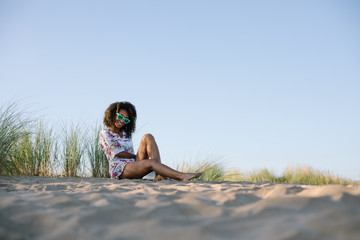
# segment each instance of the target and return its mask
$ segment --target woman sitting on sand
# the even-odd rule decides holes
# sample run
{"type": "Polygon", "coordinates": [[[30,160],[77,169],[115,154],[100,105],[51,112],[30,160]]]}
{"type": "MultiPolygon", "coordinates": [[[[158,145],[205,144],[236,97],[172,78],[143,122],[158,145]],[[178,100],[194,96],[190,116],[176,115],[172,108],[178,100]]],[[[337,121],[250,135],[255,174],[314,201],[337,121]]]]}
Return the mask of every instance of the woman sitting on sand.
{"type": "Polygon", "coordinates": [[[154,170],[156,174],[154,180],[164,180],[168,178],[184,181],[199,177],[202,173],[183,173],[170,168],[167,166],[161,163],[159,150],[154,138],[151,134],[144,135],[140,143],[138,151],[135,156],[131,136],[135,129],[136,115],[137,117],[135,106],[128,102],[117,102],[110,105],[105,112],[103,123],[108,128],[101,131],[100,136],[100,144],[109,162],[109,171],[112,179],[140,179],[154,170]]]}

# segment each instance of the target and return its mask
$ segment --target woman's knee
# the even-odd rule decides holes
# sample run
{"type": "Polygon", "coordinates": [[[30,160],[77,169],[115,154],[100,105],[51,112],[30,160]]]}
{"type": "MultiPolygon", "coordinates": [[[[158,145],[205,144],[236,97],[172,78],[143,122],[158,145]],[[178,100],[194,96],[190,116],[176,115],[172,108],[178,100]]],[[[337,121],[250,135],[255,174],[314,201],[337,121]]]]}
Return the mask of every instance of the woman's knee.
{"type": "Polygon", "coordinates": [[[154,158],[155,159],[147,159],[144,161],[143,161],[146,167],[152,170],[154,170],[154,164],[155,166],[158,162],[158,159],[154,158]]]}
{"type": "Polygon", "coordinates": [[[143,165],[143,166],[148,167],[152,167],[153,163],[153,159],[142,159],[141,161],[143,165]]]}
{"type": "Polygon", "coordinates": [[[148,133],[143,136],[143,140],[147,141],[150,140],[155,140],[154,136],[152,134],[148,133]]]}

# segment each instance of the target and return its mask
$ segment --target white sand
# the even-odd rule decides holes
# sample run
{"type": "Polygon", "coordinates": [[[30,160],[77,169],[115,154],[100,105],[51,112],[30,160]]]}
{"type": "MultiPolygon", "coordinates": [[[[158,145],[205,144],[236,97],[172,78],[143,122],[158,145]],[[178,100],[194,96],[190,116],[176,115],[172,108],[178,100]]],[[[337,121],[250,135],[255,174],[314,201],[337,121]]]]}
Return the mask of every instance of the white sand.
{"type": "Polygon", "coordinates": [[[360,239],[360,187],[334,185],[320,186],[305,185],[235,182],[206,182],[202,181],[188,182],[167,181],[157,182],[146,180],[119,180],[88,178],[0,177],[0,239],[125,239],[129,240],[142,239],[167,239],[171,240],[182,239],[196,240],[229,239],[259,239],[263,240],[280,239],[360,239]]]}

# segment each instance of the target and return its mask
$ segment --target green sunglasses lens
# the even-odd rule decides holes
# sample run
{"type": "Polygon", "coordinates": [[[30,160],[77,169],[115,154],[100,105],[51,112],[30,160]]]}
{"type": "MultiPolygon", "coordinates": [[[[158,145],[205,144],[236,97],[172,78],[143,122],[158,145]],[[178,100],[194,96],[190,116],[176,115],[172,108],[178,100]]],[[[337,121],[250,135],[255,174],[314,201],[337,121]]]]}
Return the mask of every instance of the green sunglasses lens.
{"type": "Polygon", "coordinates": [[[124,118],[124,123],[127,124],[131,121],[130,120],[126,118],[124,118]]]}

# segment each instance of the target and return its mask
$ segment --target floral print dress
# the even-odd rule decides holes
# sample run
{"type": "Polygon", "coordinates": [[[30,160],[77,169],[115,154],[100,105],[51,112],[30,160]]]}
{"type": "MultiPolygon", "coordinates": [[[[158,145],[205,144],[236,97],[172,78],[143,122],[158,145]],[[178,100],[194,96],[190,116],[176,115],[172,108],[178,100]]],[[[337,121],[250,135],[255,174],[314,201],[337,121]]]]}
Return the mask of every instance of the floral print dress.
{"type": "Polygon", "coordinates": [[[136,159],[120,158],[116,157],[117,154],[124,151],[134,154],[134,150],[132,140],[126,137],[126,133],[123,131],[123,137],[121,137],[116,133],[114,133],[108,129],[103,129],[100,134],[100,144],[109,162],[109,172],[112,179],[118,179],[122,173],[127,163],[136,161],[134,160],[136,159]]]}

